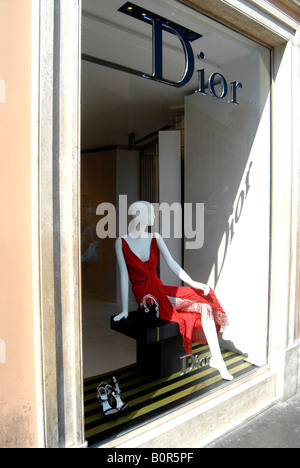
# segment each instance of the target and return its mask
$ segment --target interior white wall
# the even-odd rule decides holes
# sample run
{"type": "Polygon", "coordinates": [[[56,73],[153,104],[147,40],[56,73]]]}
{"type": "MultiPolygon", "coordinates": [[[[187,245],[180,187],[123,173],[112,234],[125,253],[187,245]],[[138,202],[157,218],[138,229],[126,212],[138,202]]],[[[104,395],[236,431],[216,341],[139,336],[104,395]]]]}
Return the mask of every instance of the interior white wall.
{"type": "Polygon", "coordinates": [[[221,304],[228,316],[230,325],[225,331],[223,344],[228,348],[237,349],[247,354],[250,361],[260,366],[267,362],[267,349],[269,298],[270,220],[270,128],[270,57],[268,49],[258,48],[241,59],[229,63],[222,73],[226,76],[238,76],[244,87],[239,93],[240,105],[236,107],[208,96],[196,95],[187,97],[185,101],[185,127],[186,137],[185,186],[186,202],[201,202],[205,204],[205,233],[204,246],[200,251],[185,251],[185,269],[196,279],[207,283],[215,290],[221,304]]]}
{"type": "MultiPolygon", "coordinates": [[[[164,131],[159,133],[159,199],[160,203],[167,203],[170,207],[174,203],[181,203],[181,188],[182,184],[181,177],[181,140],[180,131],[164,131]]],[[[175,261],[182,265],[182,238],[174,238],[174,214],[172,211],[170,218],[170,238],[164,237],[165,242],[171,254],[175,261]]],[[[160,278],[165,285],[181,286],[181,280],[172,273],[160,255],[160,278]]]]}

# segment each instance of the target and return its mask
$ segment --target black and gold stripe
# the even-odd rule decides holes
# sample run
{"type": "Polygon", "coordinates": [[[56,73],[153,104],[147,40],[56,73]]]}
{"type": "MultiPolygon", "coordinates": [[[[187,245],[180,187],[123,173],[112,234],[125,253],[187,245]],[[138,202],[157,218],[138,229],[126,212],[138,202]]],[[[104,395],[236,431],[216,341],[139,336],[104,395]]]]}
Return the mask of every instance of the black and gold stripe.
{"type": "MultiPolygon", "coordinates": [[[[175,409],[198,399],[211,392],[231,383],[223,380],[218,371],[208,366],[200,368],[183,375],[179,372],[161,379],[156,379],[145,370],[138,368],[135,364],[113,372],[85,379],[84,384],[85,425],[86,439],[90,445],[100,444],[126,433],[175,409]],[[129,404],[129,410],[123,415],[110,419],[104,416],[96,395],[98,384],[102,381],[110,382],[113,375],[117,378],[121,391],[122,400],[129,404]]],[[[231,351],[222,350],[223,357],[230,373],[237,379],[256,369],[251,363],[245,362],[245,356],[237,354],[231,351]]],[[[211,355],[207,345],[202,346],[197,345],[193,346],[193,354],[197,354],[201,359],[211,355]]]]}

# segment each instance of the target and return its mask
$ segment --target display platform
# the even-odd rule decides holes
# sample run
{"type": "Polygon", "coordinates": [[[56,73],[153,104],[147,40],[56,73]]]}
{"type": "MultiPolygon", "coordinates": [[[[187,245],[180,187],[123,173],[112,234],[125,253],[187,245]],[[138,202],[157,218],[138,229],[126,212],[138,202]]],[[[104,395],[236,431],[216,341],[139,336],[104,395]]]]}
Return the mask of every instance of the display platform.
{"type": "MultiPolygon", "coordinates": [[[[218,371],[208,366],[197,368],[183,375],[181,371],[160,379],[153,377],[152,373],[136,365],[132,365],[109,373],[88,378],[84,380],[85,433],[89,447],[98,446],[125,434],[178,408],[197,400],[214,391],[231,384],[232,382],[223,380],[218,371]],[[103,381],[109,383],[114,375],[117,379],[121,392],[121,397],[124,403],[128,403],[128,408],[125,413],[110,417],[104,416],[102,408],[97,399],[97,386],[103,381]]],[[[223,349],[222,353],[228,369],[235,378],[233,382],[258,368],[245,360],[245,356],[223,349]]],[[[197,355],[198,362],[211,355],[207,345],[193,345],[193,355],[197,355]]],[[[189,370],[188,363],[186,370],[189,370]]]]}
{"type": "Polygon", "coordinates": [[[111,329],[136,340],[136,357],[137,365],[144,369],[146,367],[156,378],[163,378],[180,371],[181,367],[180,357],[185,355],[186,352],[183,346],[178,324],[177,323],[160,319],[154,321],[140,320],[143,315],[146,319],[146,314],[139,311],[134,311],[129,313],[128,318],[117,322],[114,321],[114,316],[111,317],[111,329]]]}

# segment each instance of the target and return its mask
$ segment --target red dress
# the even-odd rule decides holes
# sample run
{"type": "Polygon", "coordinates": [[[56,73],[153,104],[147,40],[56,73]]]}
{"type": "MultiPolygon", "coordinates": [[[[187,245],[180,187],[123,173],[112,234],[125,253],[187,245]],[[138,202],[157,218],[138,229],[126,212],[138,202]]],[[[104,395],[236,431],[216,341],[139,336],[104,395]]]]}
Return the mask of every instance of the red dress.
{"type": "Polygon", "coordinates": [[[211,288],[209,294],[205,296],[202,290],[189,287],[165,286],[157,275],[157,268],[159,260],[157,241],[154,234],[151,243],[149,260],[144,262],[133,252],[123,237],[122,244],[124,257],[127,265],[129,275],[132,285],[132,289],[138,305],[146,295],[152,295],[157,299],[160,310],[160,317],[165,320],[170,321],[177,322],[183,339],[183,346],[188,354],[192,354],[192,341],[203,344],[207,343],[202,324],[202,316],[204,315],[215,322],[217,333],[219,334],[222,326],[228,326],[228,320],[226,315],[219,303],[212,289],[211,288]]]}

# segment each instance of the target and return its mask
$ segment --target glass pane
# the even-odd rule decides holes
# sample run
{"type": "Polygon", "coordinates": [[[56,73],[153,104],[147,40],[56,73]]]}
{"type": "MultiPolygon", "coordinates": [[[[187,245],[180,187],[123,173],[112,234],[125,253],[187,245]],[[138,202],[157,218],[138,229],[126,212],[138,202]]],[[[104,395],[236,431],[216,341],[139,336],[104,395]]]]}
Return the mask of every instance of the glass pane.
{"type": "MultiPolygon", "coordinates": [[[[139,327],[136,296],[130,291],[130,316],[117,325],[111,318],[122,311],[119,269],[116,261],[115,242],[117,236],[126,234],[130,219],[126,212],[131,203],[143,199],[155,204],[157,216],[153,230],[162,234],[173,258],[194,280],[211,286],[227,315],[230,324],[220,336],[222,353],[230,373],[237,379],[267,363],[270,196],[270,50],[173,0],[135,0],[134,4],[119,0],[107,2],[83,0],[82,127],[82,253],[84,360],[87,438],[92,442],[103,440],[129,430],[219,388],[230,384],[209,363],[211,351],[206,343],[195,343],[192,354],[187,357],[176,321],[139,327]],[[116,419],[108,423],[102,406],[97,403],[97,387],[102,381],[111,380],[113,375],[117,377],[123,399],[129,406],[123,415],[118,409],[116,419]],[[165,214],[162,204],[175,210],[165,214]],[[145,335],[152,337],[147,345],[145,335]]],[[[164,285],[181,286],[181,281],[170,270],[161,256],[158,271],[164,285]]],[[[115,408],[117,403],[110,395],[110,404],[115,408]]]]}

